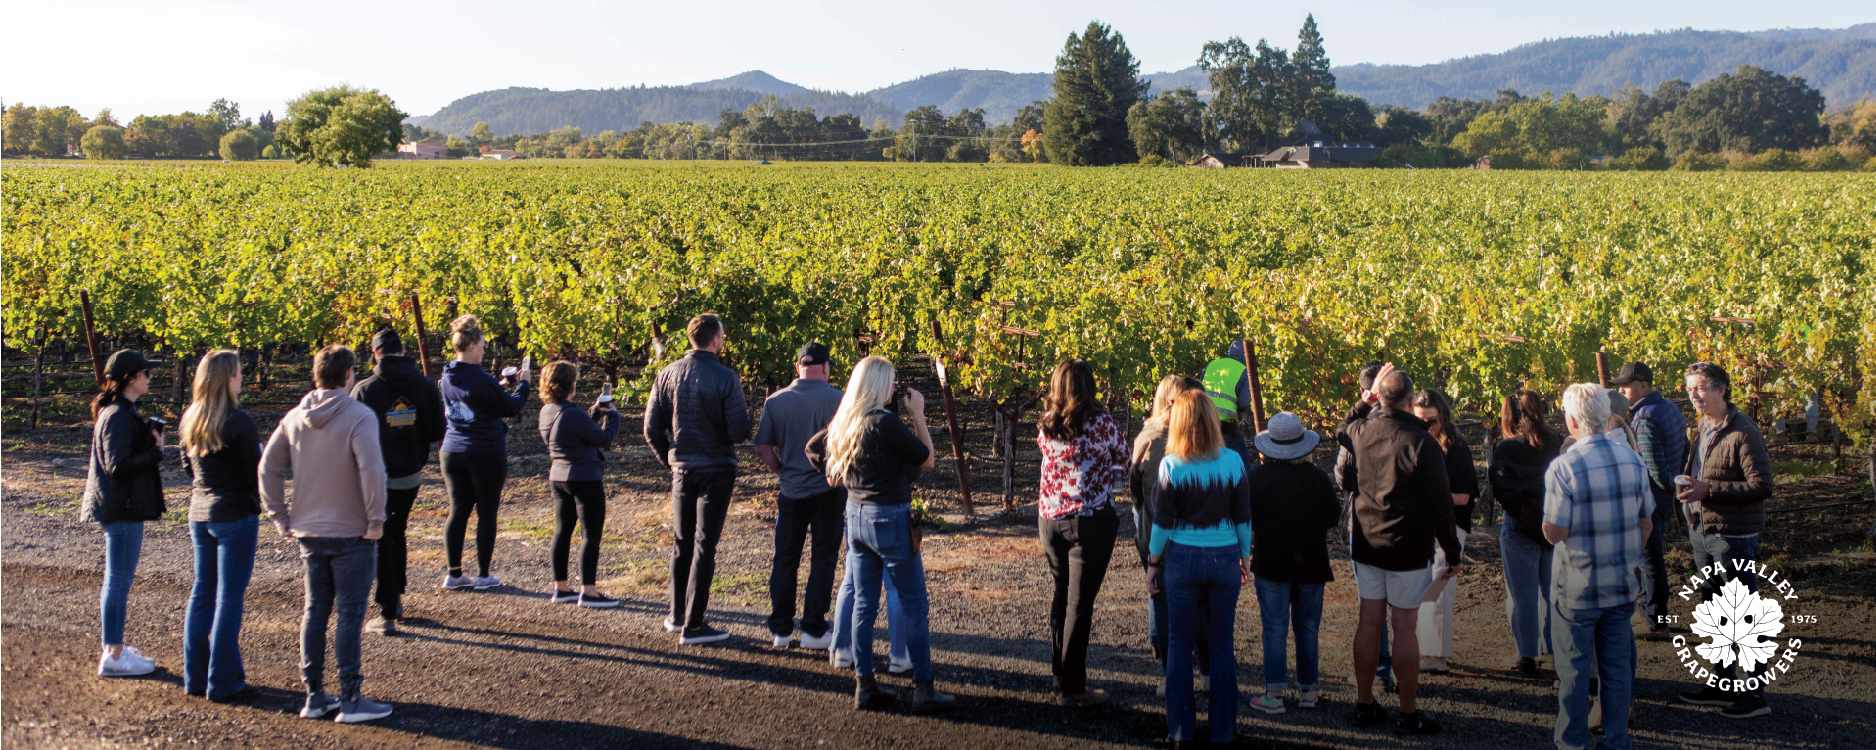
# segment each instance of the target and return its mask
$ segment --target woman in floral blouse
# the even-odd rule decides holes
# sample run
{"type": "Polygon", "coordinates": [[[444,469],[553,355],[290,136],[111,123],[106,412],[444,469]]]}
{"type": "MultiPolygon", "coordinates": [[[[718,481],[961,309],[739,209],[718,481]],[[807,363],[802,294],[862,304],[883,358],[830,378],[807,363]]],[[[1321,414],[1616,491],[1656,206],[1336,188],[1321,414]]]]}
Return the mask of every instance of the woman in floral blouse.
{"type": "Polygon", "coordinates": [[[1039,507],[1039,537],[1055,580],[1051,613],[1052,666],[1063,706],[1090,706],[1106,702],[1106,692],[1087,687],[1086,658],[1095,599],[1106,573],[1117,538],[1119,518],[1112,504],[1111,489],[1126,475],[1131,451],[1117,422],[1100,405],[1091,368],[1084,360],[1068,359],[1055,367],[1039,426],[1038,445],[1042,456],[1039,507]]]}

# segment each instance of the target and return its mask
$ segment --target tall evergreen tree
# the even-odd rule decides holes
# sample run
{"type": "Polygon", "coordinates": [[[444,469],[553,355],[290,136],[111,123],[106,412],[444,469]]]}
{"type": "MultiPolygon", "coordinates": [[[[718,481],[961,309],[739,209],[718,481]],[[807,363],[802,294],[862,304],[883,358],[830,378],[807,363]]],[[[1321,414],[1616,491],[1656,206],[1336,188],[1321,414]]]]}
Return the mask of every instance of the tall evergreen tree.
{"type": "Polygon", "coordinates": [[[1331,71],[1331,64],[1321,35],[1311,13],[1298,33],[1298,45],[1291,57],[1293,79],[1292,84],[1294,101],[1301,102],[1316,99],[1318,92],[1334,92],[1337,80],[1331,71]]]}
{"type": "Polygon", "coordinates": [[[1071,165],[1103,165],[1134,162],[1137,158],[1126,121],[1130,107],[1146,97],[1150,83],[1139,78],[1137,60],[1131,55],[1122,35],[1097,21],[1091,22],[1081,35],[1070,33],[1062,54],[1057,58],[1053,84],[1054,95],[1044,108],[1044,141],[1050,162],[1071,165]]]}

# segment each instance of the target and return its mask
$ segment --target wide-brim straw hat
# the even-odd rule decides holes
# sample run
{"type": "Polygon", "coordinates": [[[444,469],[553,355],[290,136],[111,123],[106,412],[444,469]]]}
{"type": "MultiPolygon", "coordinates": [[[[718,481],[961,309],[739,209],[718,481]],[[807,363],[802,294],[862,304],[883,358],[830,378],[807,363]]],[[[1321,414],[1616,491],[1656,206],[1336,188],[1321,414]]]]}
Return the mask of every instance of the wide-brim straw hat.
{"type": "Polygon", "coordinates": [[[1321,439],[1320,434],[1312,430],[1306,430],[1298,416],[1289,412],[1281,412],[1272,417],[1267,424],[1267,429],[1257,434],[1254,439],[1255,448],[1266,457],[1279,460],[1297,459],[1308,455],[1317,447],[1321,439]]]}

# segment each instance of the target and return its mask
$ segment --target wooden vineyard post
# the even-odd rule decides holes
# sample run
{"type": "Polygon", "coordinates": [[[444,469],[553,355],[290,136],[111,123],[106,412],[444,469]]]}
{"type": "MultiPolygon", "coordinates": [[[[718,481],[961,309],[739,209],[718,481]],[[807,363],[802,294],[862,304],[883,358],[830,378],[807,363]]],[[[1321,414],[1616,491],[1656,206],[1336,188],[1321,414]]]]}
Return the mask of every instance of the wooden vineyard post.
{"type": "MultiPolygon", "coordinates": [[[[1004,509],[1006,513],[1015,510],[1016,506],[1014,487],[1016,432],[1021,416],[1033,401],[1026,387],[1018,386],[1004,403],[999,406],[1003,424],[1003,469],[1004,509]]],[[[1030,366],[1026,361],[1026,340],[1042,335],[1038,331],[1006,325],[1000,329],[1003,334],[1019,336],[1016,361],[1011,364],[1012,369],[1029,370],[1030,366]]],[[[1006,308],[1015,306],[1013,302],[1001,302],[1000,305],[1006,308]]]]}
{"type": "Polygon", "coordinates": [[[32,407],[28,422],[28,431],[35,430],[40,408],[40,399],[42,391],[43,375],[43,366],[45,355],[45,347],[49,341],[49,337],[46,326],[42,324],[42,328],[38,343],[33,372],[33,390],[32,407]]]}
{"type": "Polygon", "coordinates": [[[419,295],[413,293],[410,298],[415,324],[415,329],[418,345],[418,351],[421,368],[426,378],[432,377],[431,372],[429,344],[419,295]]]}
{"type": "MultiPolygon", "coordinates": [[[[957,418],[955,401],[948,383],[948,377],[943,360],[944,354],[941,352],[933,357],[946,412],[948,435],[960,490],[963,511],[968,521],[975,513],[970,491],[969,470],[963,448],[964,436],[957,418]]],[[[934,337],[942,349],[944,340],[940,324],[935,318],[931,323],[934,337]]]]}
{"type": "Polygon", "coordinates": [[[1610,386],[1609,361],[1607,351],[1598,350],[1594,354],[1599,380],[1599,384],[1606,389],[1610,386]]]}
{"type": "MultiPolygon", "coordinates": [[[[175,373],[172,385],[172,396],[171,401],[176,410],[172,413],[180,415],[187,405],[184,400],[185,387],[186,359],[182,350],[174,348],[173,355],[176,359],[175,366],[175,373]]],[[[192,387],[187,391],[192,397],[192,387]]]]}
{"type": "Polygon", "coordinates": [[[1247,335],[1245,339],[1244,358],[1248,380],[1254,422],[1252,434],[1260,433],[1265,429],[1266,417],[1262,396],[1258,360],[1253,339],[1247,335]]]}
{"type": "Polygon", "coordinates": [[[89,352],[91,357],[97,384],[101,387],[105,381],[104,363],[99,350],[101,343],[96,332],[92,307],[87,290],[79,290],[82,316],[89,352]]]}

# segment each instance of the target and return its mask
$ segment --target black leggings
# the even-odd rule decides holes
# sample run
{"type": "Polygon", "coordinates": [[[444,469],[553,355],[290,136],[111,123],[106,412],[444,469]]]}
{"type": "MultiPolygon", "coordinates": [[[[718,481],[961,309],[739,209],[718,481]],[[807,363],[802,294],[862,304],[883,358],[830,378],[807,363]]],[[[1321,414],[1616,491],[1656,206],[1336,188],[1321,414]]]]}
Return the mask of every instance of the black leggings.
{"type": "Polygon", "coordinates": [[[556,523],[551,554],[553,574],[556,582],[567,581],[570,551],[576,520],[584,532],[580,565],[583,585],[596,585],[598,559],[605,521],[606,495],[602,480],[556,481],[550,484],[557,498],[556,523]]]}
{"type": "Polygon", "coordinates": [[[446,552],[449,571],[453,574],[461,572],[464,542],[470,513],[474,512],[477,517],[476,542],[480,576],[488,576],[492,554],[498,529],[497,511],[507,472],[507,460],[504,454],[474,454],[442,452],[440,456],[445,485],[451,499],[451,508],[446,527],[446,552]]]}

